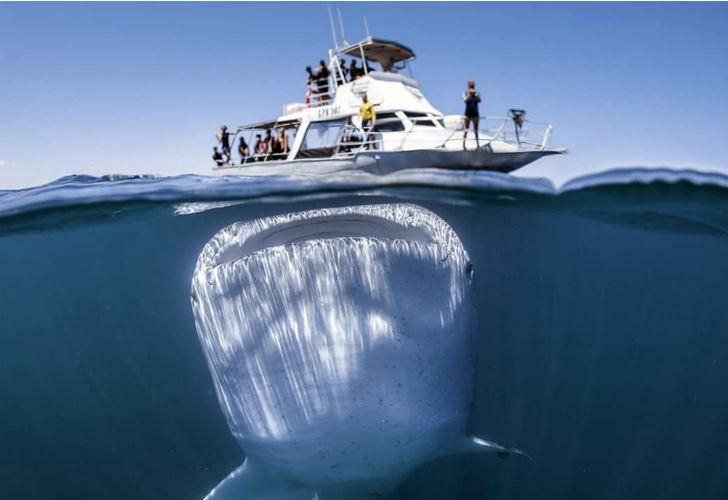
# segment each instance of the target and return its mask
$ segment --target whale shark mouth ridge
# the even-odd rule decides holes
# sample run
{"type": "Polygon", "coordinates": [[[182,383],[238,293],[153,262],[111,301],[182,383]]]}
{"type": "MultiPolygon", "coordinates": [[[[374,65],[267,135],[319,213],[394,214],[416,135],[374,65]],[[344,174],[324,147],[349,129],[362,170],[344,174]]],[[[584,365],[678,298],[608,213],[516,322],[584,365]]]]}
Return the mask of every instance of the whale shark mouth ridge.
{"type": "Polygon", "coordinates": [[[324,414],[346,414],[349,403],[340,398],[372,361],[364,353],[402,340],[403,332],[437,330],[425,337],[428,343],[447,342],[467,319],[461,312],[470,279],[469,258],[456,234],[444,220],[420,206],[405,204],[384,204],[313,210],[236,223],[219,231],[202,249],[192,281],[191,298],[198,333],[224,410],[234,435],[243,440],[248,434],[278,439],[295,439],[296,429],[276,409],[282,407],[284,399],[294,397],[298,422],[310,422],[324,414]],[[274,388],[269,380],[280,374],[294,374],[274,388]]]}
{"type": "Polygon", "coordinates": [[[270,217],[251,222],[239,222],[224,228],[205,246],[198,260],[195,274],[208,271],[269,248],[294,245],[310,241],[363,238],[384,241],[395,241],[431,245],[439,250],[444,259],[450,255],[467,256],[457,235],[443,220],[433,213],[419,206],[408,204],[382,204],[314,210],[270,217]]]}

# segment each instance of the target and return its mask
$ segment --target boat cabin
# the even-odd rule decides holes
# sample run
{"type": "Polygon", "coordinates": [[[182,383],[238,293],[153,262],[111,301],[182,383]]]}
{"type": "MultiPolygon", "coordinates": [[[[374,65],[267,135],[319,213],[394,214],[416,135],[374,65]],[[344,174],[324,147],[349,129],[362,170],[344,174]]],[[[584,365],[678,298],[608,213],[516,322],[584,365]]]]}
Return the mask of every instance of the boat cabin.
{"type": "Polygon", "coordinates": [[[401,44],[369,37],[358,43],[329,51],[329,68],[328,88],[324,98],[315,81],[308,90],[308,102],[283,105],[283,113],[279,118],[237,127],[233,142],[242,134],[252,152],[247,161],[275,161],[313,158],[318,159],[350,154],[357,146],[372,149],[386,149],[399,145],[407,132],[416,129],[444,129],[442,114],[429,103],[421,91],[419,84],[412,76],[409,64],[415,57],[414,51],[401,44]],[[254,151],[257,135],[265,139],[267,129],[274,135],[286,134],[287,150],[276,154],[268,151],[263,155],[256,155],[254,151]],[[371,130],[363,131],[358,114],[364,93],[375,106],[377,120],[371,130]],[[348,72],[352,59],[360,72],[353,80],[348,72]]]}

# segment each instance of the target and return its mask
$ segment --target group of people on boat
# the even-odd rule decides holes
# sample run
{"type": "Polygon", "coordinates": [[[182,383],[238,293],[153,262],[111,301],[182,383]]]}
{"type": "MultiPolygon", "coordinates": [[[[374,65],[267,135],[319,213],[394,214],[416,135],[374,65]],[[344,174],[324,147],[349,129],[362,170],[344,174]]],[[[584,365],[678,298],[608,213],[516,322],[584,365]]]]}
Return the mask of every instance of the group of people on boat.
{"type": "MultiPolygon", "coordinates": [[[[290,144],[287,127],[278,127],[276,138],[271,128],[265,129],[265,137],[257,133],[252,150],[243,137],[239,137],[238,150],[241,164],[256,161],[264,161],[285,159],[290,151],[290,144]]],[[[469,80],[462,98],[465,105],[463,137],[463,148],[465,149],[468,132],[471,123],[475,134],[476,144],[479,144],[479,123],[480,117],[479,106],[481,98],[475,87],[475,81],[469,80]]],[[[216,137],[223,150],[219,150],[217,146],[213,148],[213,160],[220,167],[231,163],[231,135],[226,126],[222,125],[220,133],[216,137]]],[[[365,92],[362,96],[362,102],[359,108],[359,116],[361,120],[361,129],[365,132],[371,131],[376,123],[376,109],[365,92]]],[[[318,89],[328,95],[328,78],[330,74],[323,61],[320,61],[320,69],[314,74],[309,66],[305,69],[309,72],[309,85],[316,82],[318,89]]],[[[360,142],[366,149],[370,148],[370,135],[365,135],[363,139],[351,142],[360,142]]],[[[358,77],[356,72],[352,73],[350,68],[348,74],[358,77]]],[[[356,68],[355,60],[350,67],[356,68]]]]}
{"type": "MultiPolygon", "coordinates": [[[[310,107],[312,105],[323,105],[331,100],[329,80],[331,76],[331,71],[326,65],[324,60],[320,60],[319,65],[315,72],[310,66],[306,66],[305,70],[307,74],[307,90],[305,100],[305,104],[310,107]]],[[[342,85],[348,82],[351,82],[366,75],[365,68],[357,66],[356,60],[352,59],[348,67],[343,60],[339,68],[334,68],[334,76],[338,85],[342,85]]],[[[367,65],[366,72],[374,71],[371,67],[367,65]]]]}
{"type": "Polygon", "coordinates": [[[307,90],[305,100],[306,105],[310,107],[312,99],[316,98],[319,104],[323,104],[330,100],[329,91],[329,80],[331,73],[323,60],[321,60],[315,73],[310,66],[306,66],[307,80],[307,90]]]}
{"type": "MultiPolygon", "coordinates": [[[[290,143],[288,135],[288,129],[285,127],[279,127],[277,131],[277,137],[270,127],[264,131],[266,135],[256,134],[252,150],[245,140],[245,138],[241,135],[238,142],[238,152],[241,164],[257,161],[265,161],[285,159],[290,151],[290,143]]],[[[222,152],[216,145],[213,149],[213,154],[212,158],[219,167],[230,164],[232,160],[230,142],[230,134],[226,126],[222,125],[220,133],[216,137],[221,146],[222,152]]]]}

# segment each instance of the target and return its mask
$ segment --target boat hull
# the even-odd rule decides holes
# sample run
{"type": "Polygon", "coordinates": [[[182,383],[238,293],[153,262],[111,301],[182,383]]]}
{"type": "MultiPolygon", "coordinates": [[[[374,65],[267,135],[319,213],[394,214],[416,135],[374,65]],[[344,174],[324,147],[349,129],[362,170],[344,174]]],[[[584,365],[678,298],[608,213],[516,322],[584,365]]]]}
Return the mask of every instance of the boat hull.
{"type": "Polygon", "coordinates": [[[484,170],[508,173],[516,170],[544,156],[561,153],[561,151],[555,150],[508,152],[493,152],[485,148],[474,150],[444,150],[440,149],[409,151],[375,152],[362,152],[359,156],[373,156],[376,162],[373,173],[388,173],[392,171],[410,168],[436,168],[458,170],[484,170]]]}
{"type": "Polygon", "coordinates": [[[398,151],[362,151],[351,157],[339,157],[315,159],[299,159],[288,161],[272,161],[248,163],[243,165],[214,169],[215,175],[235,175],[252,176],[329,174],[346,171],[356,171],[382,175],[405,169],[418,168],[436,168],[452,170],[484,170],[505,173],[512,172],[544,156],[564,153],[564,150],[542,150],[511,152],[493,152],[485,148],[474,150],[447,150],[441,149],[398,151]]]}

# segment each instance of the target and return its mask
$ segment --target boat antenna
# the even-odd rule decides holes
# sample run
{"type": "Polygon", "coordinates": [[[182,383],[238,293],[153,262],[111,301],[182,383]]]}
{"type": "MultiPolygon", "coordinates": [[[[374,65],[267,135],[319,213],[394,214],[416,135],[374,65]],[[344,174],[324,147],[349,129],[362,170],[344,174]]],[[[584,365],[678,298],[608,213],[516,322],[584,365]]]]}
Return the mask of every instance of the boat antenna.
{"type": "Polygon", "coordinates": [[[363,17],[363,19],[365,27],[366,35],[368,39],[371,36],[369,30],[368,22],[366,17],[363,17]]]}
{"type": "Polygon", "coordinates": [[[341,12],[339,8],[337,6],[337,10],[340,28],[342,42],[344,45],[348,45],[348,41],[347,43],[346,41],[344,30],[344,27],[341,12]]]}
{"type": "Polygon", "coordinates": [[[328,13],[330,24],[331,32],[334,45],[334,48],[337,49],[339,48],[338,42],[336,37],[336,33],[334,23],[332,12],[330,5],[327,5],[328,13]]]}

